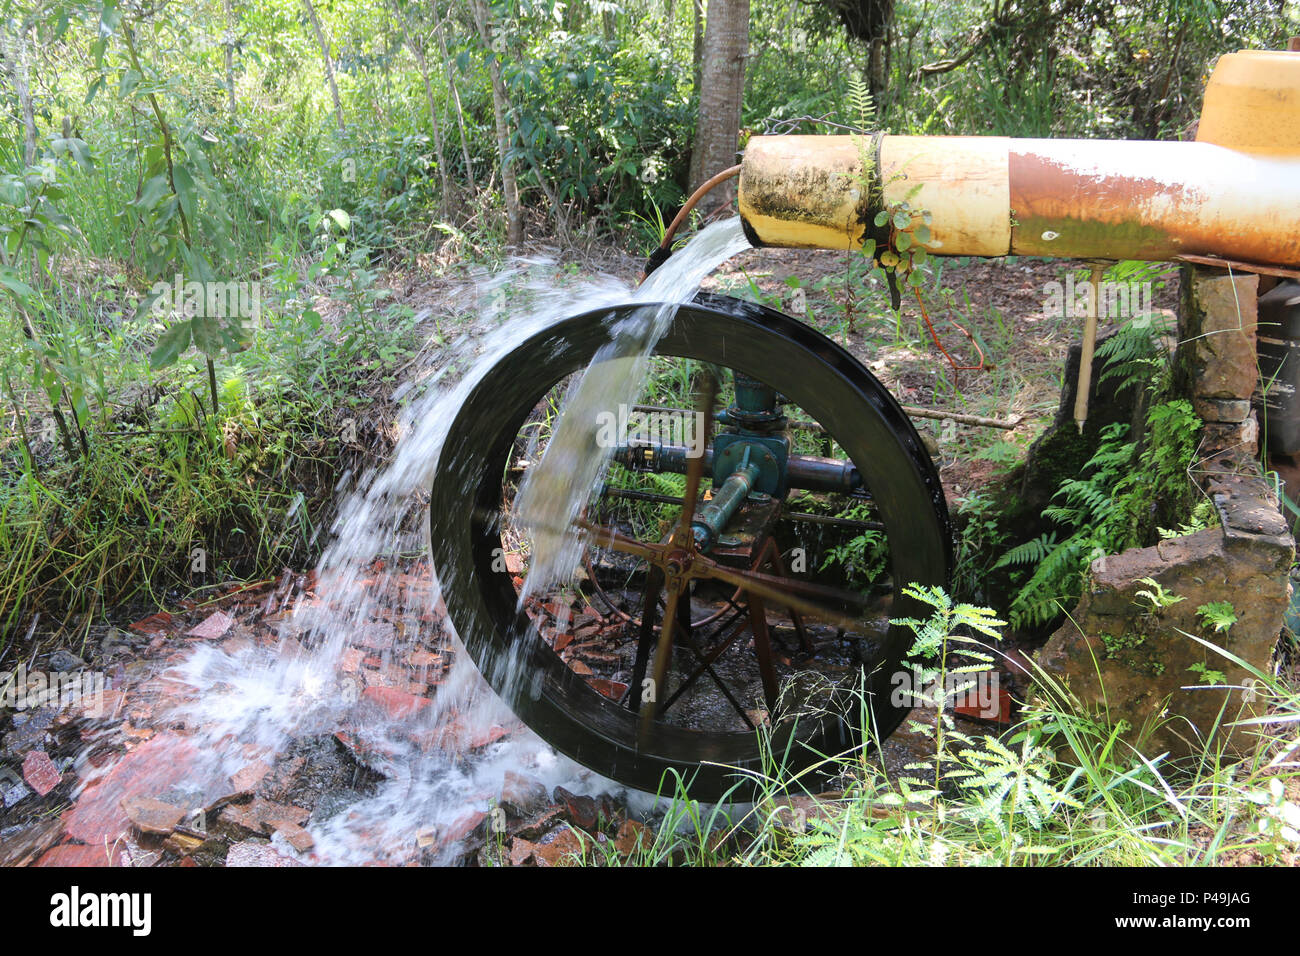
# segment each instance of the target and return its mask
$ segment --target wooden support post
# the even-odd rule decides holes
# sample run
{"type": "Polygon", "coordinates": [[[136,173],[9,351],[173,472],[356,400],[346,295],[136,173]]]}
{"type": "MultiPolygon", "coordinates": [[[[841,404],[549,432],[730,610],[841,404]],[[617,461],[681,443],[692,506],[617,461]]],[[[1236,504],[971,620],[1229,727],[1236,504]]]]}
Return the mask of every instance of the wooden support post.
{"type": "Polygon", "coordinates": [[[1074,417],[1079,433],[1082,434],[1087,419],[1092,370],[1097,333],[1101,282],[1108,262],[1093,260],[1088,297],[1088,308],[1083,335],[1074,412],[1074,417]]]}

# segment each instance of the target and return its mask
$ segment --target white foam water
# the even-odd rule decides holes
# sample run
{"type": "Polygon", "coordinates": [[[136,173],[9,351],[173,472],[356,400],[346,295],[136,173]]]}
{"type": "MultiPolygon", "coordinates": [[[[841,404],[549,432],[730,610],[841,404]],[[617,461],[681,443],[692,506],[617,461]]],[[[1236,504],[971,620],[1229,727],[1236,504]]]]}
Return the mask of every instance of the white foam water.
{"type": "MultiPolygon", "coordinates": [[[[311,819],[314,860],[328,865],[408,861],[423,833],[433,846],[491,805],[508,770],[584,792],[616,792],[619,788],[558,755],[532,733],[520,729],[463,757],[465,740],[513,720],[507,708],[484,683],[452,633],[454,665],[428,706],[409,716],[380,717],[358,705],[358,688],[342,667],[345,650],[360,645],[381,616],[405,633],[418,633],[429,606],[402,599],[402,573],[392,555],[427,555],[426,497],[451,422],[470,391],[496,363],[528,338],[575,313],[627,303],[667,303],[638,310],[614,330],[614,337],[572,389],[555,436],[521,496],[526,523],[535,528],[527,588],[537,589],[570,576],[582,553],[575,537],[540,530],[568,527],[584,505],[607,461],[595,440],[595,411],[635,401],[654,344],[670,326],[676,305],[689,299],[707,274],[746,246],[738,219],[708,226],[634,291],[615,278],[557,279],[553,261],[520,259],[476,282],[479,305],[471,324],[453,346],[438,348],[431,365],[400,387],[393,398],[406,401],[393,460],[340,489],[342,502],[311,598],[301,596],[281,621],[280,646],[225,650],[209,644],[198,647],[170,673],[194,691],[178,716],[195,731],[200,774],[234,775],[254,754],[267,763],[299,737],[349,728],[384,778],[375,791],[311,819]],[[419,746],[419,731],[440,732],[455,724],[459,738],[444,746],[419,746]],[[375,571],[375,560],[387,557],[387,570],[375,571]]],[[[453,860],[456,846],[444,839],[437,860],[453,860]]]]}

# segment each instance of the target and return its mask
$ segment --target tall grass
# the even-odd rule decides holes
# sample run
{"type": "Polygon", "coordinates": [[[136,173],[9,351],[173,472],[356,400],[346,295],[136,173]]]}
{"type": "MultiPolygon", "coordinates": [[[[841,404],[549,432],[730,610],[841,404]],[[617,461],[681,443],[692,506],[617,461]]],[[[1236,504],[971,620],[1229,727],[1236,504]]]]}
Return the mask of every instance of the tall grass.
{"type": "Polygon", "coordinates": [[[1149,751],[1142,734],[1082,705],[1057,678],[1035,666],[1022,721],[996,736],[953,737],[952,763],[971,772],[950,777],[932,796],[885,770],[872,753],[874,736],[862,706],[861,747],[826,757],[818,768],[792,775],[774,753],[764,771],[738,780],[733,796],[755,788],[754,802],[703,807],[690,799],[685,781],[672,781],[668,809],[654,839],[627,858],[608,853],[588,857],[588,862],[660,865],[672,862],[708,865],[1020,865],[1197,866],[1297,862],[1300,858],[1300,690],[1285,680],[1248,665],[1223,649],[1200,642],[1253,674],[1263,716],[1223,715],[1222,726],[1259,734],[1248,754],[1230,753],[1218,742],[1180,759],[1149,751]],[[835,793],[811,799],[827,776],[838,781],[835,793]]]}

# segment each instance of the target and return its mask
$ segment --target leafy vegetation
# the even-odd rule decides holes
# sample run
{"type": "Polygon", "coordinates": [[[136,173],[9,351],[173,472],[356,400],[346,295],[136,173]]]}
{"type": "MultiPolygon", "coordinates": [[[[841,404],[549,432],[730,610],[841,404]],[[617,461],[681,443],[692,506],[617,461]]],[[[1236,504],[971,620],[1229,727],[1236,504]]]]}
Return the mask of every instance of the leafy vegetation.
{"type": "Polygon", "coordinates": [[[1140,386],[1152,396],[1142,435],[1130,436],[1129,425],[1120,422],[1104,427],[1098,448],[1076,477],[1064,478],[1043,516],[1054,528],[1005,552],[993,568],[1029,568],[1020,574],[1009,609],[1010,621],[1017,627],[1043,626],[1059,618],[1079,596],[1091,563],[1128,548],[1145,546],[1169,534],[1163,527],[1173,524],[1183,534],[1208,526],[1214,521],[1212,506],[1198,494],[1190,476],[1201,422],[1187,399],[1172,398],[1167,354],[1157,344],[1163,331],[1144,316],[1127,322],[1097,350],[1104,363],[1103,379],[1119,379],[1124,387],[1140,386]]]}
{"type": "MultiPolygon", "coordinates": [[[[1259,751],[1244,759],[1213,751],[1189,762],[1143,756],[1141,740],[1125,736],[1130,729],[1084,707],[1053,677],[1036,667],[1021,721],[997,735],[949,733],[921,780],[912,769],[891,774],[861,749],[827,756],[819,772],[834,778],[841,790],[814,800],[813,778],[784,772],[777,754],[756,782],[761,791],[751,810],[692,802],[681,777],[665,782],[670,804],[662,821],[625,856],[610,852],[609,844],[590,843],[581,858],[588,865],[1108,865],[1293,864],[1300,849],[1300,802],[1293,756],[1299,746],[1300,695],[1275,677],[1253,669],[1266,717],[1225,717],[1261,731],[1259,751]],[[941,763],[944,770],[940,787],[930,776],[941,763]]],[[[940,591],[913,591],[935,610],[927,620],[914,622],[919,642],[931,650],[928,666],[939,666],[944,645],[950,642],[988,656],[998,652],[965,632],[962,623],[994,639],[1000,626],[991,610],[957,604],[940,591]]],[[[917,710],[913,718],[930,720],[933,731],[944,725],[933,710],[917,710]]]]}

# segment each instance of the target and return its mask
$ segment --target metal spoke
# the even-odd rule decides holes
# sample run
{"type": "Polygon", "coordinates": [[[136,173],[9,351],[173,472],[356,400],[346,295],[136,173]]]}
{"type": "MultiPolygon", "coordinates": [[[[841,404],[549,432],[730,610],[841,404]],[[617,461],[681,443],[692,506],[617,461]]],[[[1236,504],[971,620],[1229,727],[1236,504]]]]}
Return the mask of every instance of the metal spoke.
{"type": "Polygon", "coordinates": [[[668,598],[655,655],[650,699],[643,702],[641,712],[640,735],[643,744],[649,734],[657,708],[657,702],[665,687],[668,665],[668,657],[672,644],[676,621],[677,607],[680,589],[685,583],[673,576],[668,579],[668,598]]]}
{"type": "Polygon", "coordinates": [[[844,597],[844,592],[781,578],[752,571],[741,571],[710,562],[702,562],[697,557],[696,564],[700,566],[697,572],[700,576],[712,577],[734,585],[749,592],[751,603],[755,597],[766,598],[777,604],[829,623],[849,629],[858,629],[860,624],[858,620],[781,590],[782,585],[798,584],[803,589],[813,589],[818,593],[833,599],[844,597]]]}
{"type": "Polygon", "coordinates": [[[712,666],[743,631],[745,622],[742,618],[728,623],[736,625],[729,636],[724,639],[708,654],[704,654],[692,639],[687,645],[701,662],[697,667],[662,705],[657,713],[662,717],[677,699],[687,690],[706,672],[710,675],[726,698],[752,731],[755,725],[739,702],[730,691],[712,666]]]}
{"type": "Polygon", "coordinates": [[[695,551],[695,546],[691,526],[694,519],[705,462],[705,456],[702,451],[709,443],[714,406],[719,384],[711,369],[705,368],[702,389],[697,406],[697,420],[702,421],[704,432],[699,445],[701,453],[688,459],[686,486],[677,530],[671,543],[676,547],[695,551]]]}

